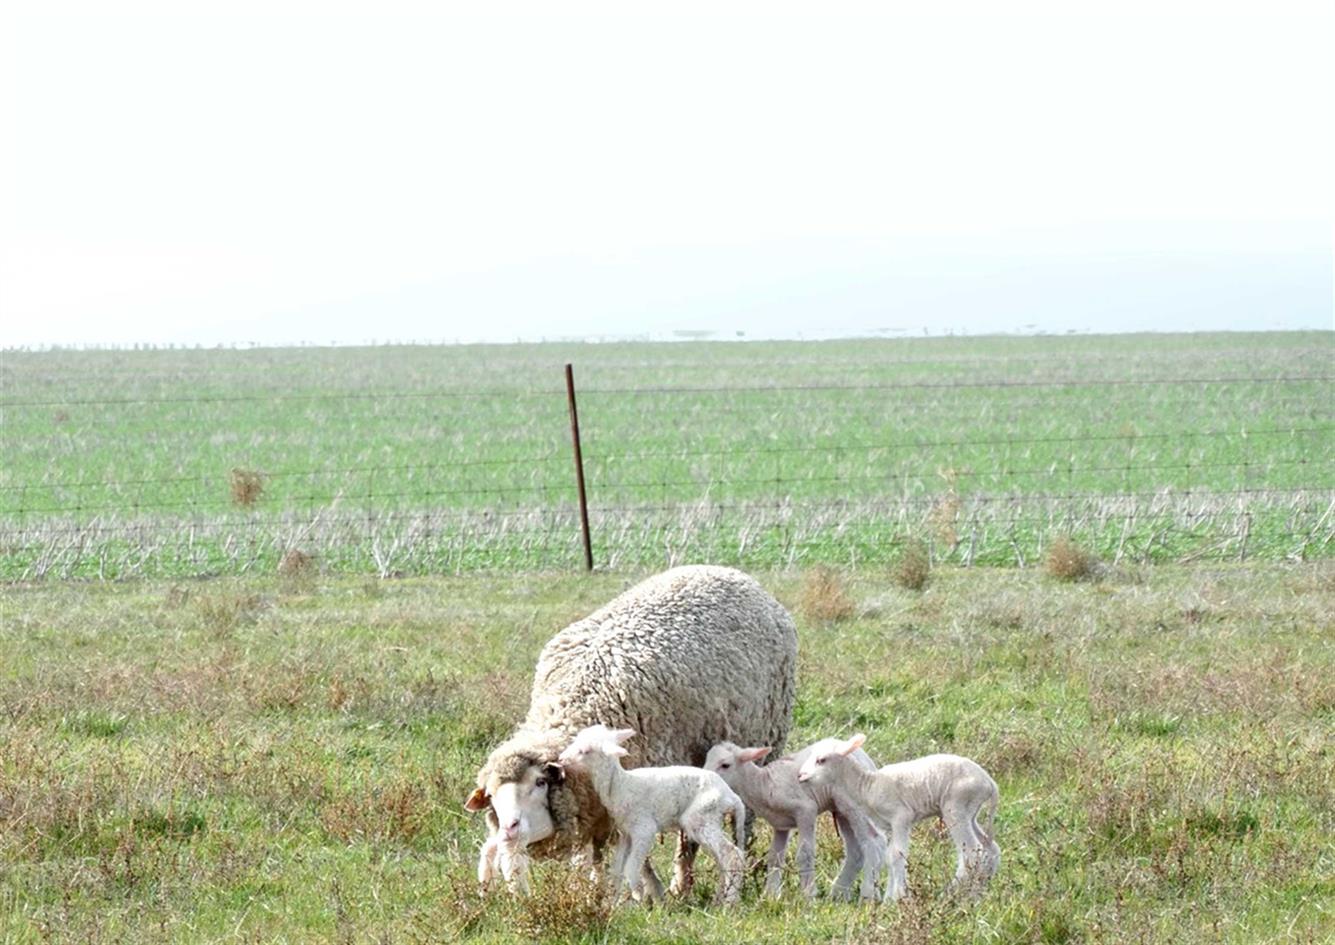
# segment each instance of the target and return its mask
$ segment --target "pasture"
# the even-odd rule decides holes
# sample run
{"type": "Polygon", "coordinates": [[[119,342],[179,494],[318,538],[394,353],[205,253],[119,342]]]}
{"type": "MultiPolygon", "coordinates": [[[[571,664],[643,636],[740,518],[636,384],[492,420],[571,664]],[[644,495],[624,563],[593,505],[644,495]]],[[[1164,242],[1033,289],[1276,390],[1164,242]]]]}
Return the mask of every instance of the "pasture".
{"type": "MultiPolygon", "coordinates": [[[[814,619],[804,574],[759,575],[797,615],[802,639],[794,743],[862,728],[877,760],[951,749],[980,759],[1001,783],[1001,874],[977,909],[955,911],[935,896],[952,870],[952,849],[926,824],[916,832],[910,873],[918,899],[898,910],[800,901],[762,902],[754,876],[736,913],[709,906],[710,866],[695,900],[646,916],[631,908],[608,915],[569,869],[539,865],[531,902],[475,894],[473,869],[483,827],[460,808],[479,762],[524,712],[532,665],[548,635],[618,593],[632,575],[479,574],[436,578],[67,583],[8,588],[0,599],[0,942],[235,941],[589,941],[1320,942],[1335,934],[1335,746],[1335,576],[1328,565],[1255,565],[1135,567],[1094,582],[1060,583],[1035,571],[944,569],[921,592],[900,590],[879,570],[846,575],[836,588],[854,605],[841,623],[814,619]]],[[[822,890],[832,881],[838,849],[827,823],[818,860],[822,890]]]]}
{"type": "MultiPolygon", "coordinates": [[[[910,874],[918,898],[900,909],[800,902],[790,877],[788,899],[762,903],[754,875],[736,912],[711,908],[712,868],[706,865],[695,899],[646,915],[631,907],[609,914],[578,875],[554,865],[537,866],[532,900],[477,896],[472,873],[483,826],[460,809],[478,763],[523,712],[535,654],[550,633],[615,595],[634,575],[477,574],[382,581],[368,577],[39,584],[6,588],[0,608],[0,942],[442,942],[455,941],[1181,943],[1327,942],[1335,931],[1335,746],[1335,576],[1328,563],[1118,567],[1095,582],[1060,583],[1036,570],[938,568],[924,592],[906,591],[870,567],[814,587],[849,601],[841,621],[824,623],[802,572],[758,574],[798,616],[801,653],[794,743],[864,729],[878,761],[945,749],[977,757],[1000,782],[1002,872],[978,907],[958,911],[936,896],[953,867],[952,848],[926,824],[916,832],[910,874]]],[[[827,823],[818,852],[820,887],[828,888],[839,854],[827,823]]]]}
{"type": "Polygon", "coordinates": [[[1055,536],[1070,534],[1108,560],[1152,561],[1322,557],[1331,554],[1335,489],[1331,385],[1335,335],[1310,333],[951,338],[806,342],[12,352],[1,358],[4,463],[0,475],[0,577],[177,577],[270,570],[293,548],[331,572],[394,575],[573,567],[581,559],[562,364],[575,364],[596,561],[615,570],[708,560],[766,569],[829,562],[853,567],[890,564],[907,542],[924,542],[938,563],[1032,565],[1055,536]]]}
{"type": "MultiPolygon", "coordinates": [[[[1335,532],[1331,380],[1335,335],[1299,334],[869,340],[805,343],[3,352],[0,373],[0,942],[601,942],[1316,943],[1335,937],[1335,532]],[[882,909],[797,900],[761,901],[753,875],[739,910],[712,908],[709,865],[693,898],[660,911],[609,910],[579,873],[540,864],[531,900],[478,896],[472,873],[483,826],[460,808],[479,762],[524,713],[533,664],[544,640],[647,573],[687,560],[737,564],[752,572],[798,615],[801,653],[793,746],[862,729],[880,762],[945,750],[976,757],[1000,783],[1001,874],[978,906],[963,910],[939,899],[954,854],[927,824],[914,833],[911,903],[882,909]],[[575,363],[598,571],[581,573],[563,363],[575,363]]],[[[827,823],[819,847],[820,887],[828,888],[839,853],[827,823]]]]}

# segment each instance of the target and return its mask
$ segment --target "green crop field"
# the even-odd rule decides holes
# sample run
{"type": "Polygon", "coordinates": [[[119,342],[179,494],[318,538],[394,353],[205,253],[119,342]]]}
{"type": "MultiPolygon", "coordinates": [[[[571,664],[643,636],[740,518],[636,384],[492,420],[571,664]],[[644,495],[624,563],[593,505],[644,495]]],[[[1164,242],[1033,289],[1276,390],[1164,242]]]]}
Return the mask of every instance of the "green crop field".
{"type": "Polygon", "coordinates": [[[1335,335],[1326,332],[1157,336],[956,338],[814,342],[15,352],[3,354],[3,469],[0,473],[0,577],[200,575],[270,569],[293,547],[331,572],[422,574],[489,568],[568,568],[581,560],[562,365],[576,367],[596,559],[604,566],[637,567],[704,559],[754,566],[888,563],[907,540],[926,542],[938,563],[1028,565],[1056,535],[1070,535],[1109,561],[1329,556],[1335,483],[1332,393],[1335,335]]]}
{"type": "MultiPolygon", "coordinates": [[[[847,619],[828,624],[813,616],[803,574],[757,574],[798,615],[801,646],[793,744],[861,729],[881,762],[944,749],[976,757],[997,778],[1002,796],[996,831],[1003,854],[1000,874],[978,905],[961,907],[941,898],[954,853],[929,823],[916,830],[909,873],[916,897],[898,908],[801,901],[792,878],[783,901],[762,902],[756,875],[736,910],[710,906],[714,869],[706,862],[694,897],[648,913],[629,905],[611,912],[581,875],[556,863],[536,866],[534,897],[479,896],[472,873],[484,826],[461,809],[478,764],[524,712],[536,653],[550,633],[620,592],[633,574],[505,575],[494,572],[394,580],[347,576],[222,578],[210,581],[44,582],[0,591],[0,943],[313,942],[861,943],[1326,943],[1335,935],[1335,570],[1326,562],[1127,565],[1095,582],[1059,583],[1035,569],[938,568],[924,592],[900,590],[886,572],[864,567],[821,593],[847,598],[847,619]]],[[[838,844],[826,823],[818,851],[819,888],[827,890],[838,864],[838,844]]],[[[752,855],[765,851],[769,832],[760,827],[752,855]]]]}

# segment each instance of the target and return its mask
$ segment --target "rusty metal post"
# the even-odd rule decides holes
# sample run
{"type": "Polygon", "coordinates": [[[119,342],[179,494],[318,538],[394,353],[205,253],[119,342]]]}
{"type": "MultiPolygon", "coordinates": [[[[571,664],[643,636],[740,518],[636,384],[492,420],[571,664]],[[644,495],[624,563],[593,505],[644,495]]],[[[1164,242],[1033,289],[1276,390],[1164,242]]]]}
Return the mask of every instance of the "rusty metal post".
{"type": "Polygon", "coordinates": [[[572,364],[566,363],[565,374],[572,438],[585,564],[586,570],[593,570],[593,561],[587,504],[586,490],[581,447],[572,364]]]}

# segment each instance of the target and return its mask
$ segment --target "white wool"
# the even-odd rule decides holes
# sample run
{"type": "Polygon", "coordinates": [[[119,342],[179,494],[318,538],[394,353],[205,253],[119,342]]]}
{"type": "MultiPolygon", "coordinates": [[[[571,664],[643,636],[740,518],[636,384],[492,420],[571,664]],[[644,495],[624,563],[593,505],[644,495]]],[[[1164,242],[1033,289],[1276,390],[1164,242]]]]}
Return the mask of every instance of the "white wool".
{"type": "MultiPolygon", "coordinates": [[[[640,735],[631,746],[626,766],[700,765],[711,745],[726,738],[781,748],[788,734],[795,697],[796,629],[789,613],[752,578],[732,568],[689,565],[665,571],[633,587],[603,607],[552,637],[538,658],[527,717],[511,737],[493,751],[481,769],[469,810],[488,809],[492,795],[504,782],[528,779],[553,761],[578,730],[597,723],[635,728],[640,735]]],[[[526,852],[535,858],[568,857],[591,846],[597,862],[613,825],[584,774],[573,772],[547,789],[546,806],[552,826],[548,834],[539,829],[541,797],[529,796],[527,824],[533,829],[526,852]]],[[[679,855],[674,888],[682,892],[689,884],[689,856],[679,855]]]]}
{"type": "Polygon", "coordinates": [[[689,766],[645,767],[626,771],[619,760],[628,753],[620,745],[634,736],[633,729],[613,730],[599,724],[582,730],[559,758],[569,767],[586,772],[620,832],[612,867],[612,889],[614,902],[623,880],[644,898],[649,899],[640,883],[644,862],[658,834],[668,829],[679,830],[708,851],[718,863],[722,877],[720,899],[732,904],[739,900],[744,870],[745,805],[717,774],[689,766]],[[733,815],[736,846],[728,841],[722,825],[725,815],[733,815]]]}
{"type": "MultiPolygon", "coordinates": [[[[710,749],[704,768],[717,774],[736,791],[748,808],[771,825],[775,835],[767,859],[766,893],[776,897],[781,891],[785,853],[793,829],[798,833],[797,865],[800,887],[805,896],[815,895],[816,824],[820,813],[831,813],[845,848],[845,858],[830,893],[836,899],[850,898],[854,879],[862,872],[860,895],[864,900],[876,898],[875,884],[884,858],[886,838],[858,806],[829,786],[799,782],[800,764],[814,752],[830,749],[837,741],[831,738],[811,745],[789,758],[778,759],[762,767],[756,764],[767,752],[766,748],[742,748],[730,742],[722,742],[710,749]]],[[[853,757],[867,768],[875,770],[874,762],[862,751],[853,757]]]]}
{"type": "Polygon", "coordinates": [[[990,833],[1000,793],[994,781],[981,766],[968,758],[947,754],[932,755],[868,771],[849,756],[861,746],[865,737],[859,734],[829,750],[812,754],[801,765],[799,776],[805,783],[827,786],[848,796],[889,836],[889,877],[884,900],[897,900],[908,893],[906,869],[911,827],[921,820],[939,816],[950,833],[957,850],[957,869],[951,888],[964,887],[975,893],[994,875],[999,865],[1000,851],[990,833]],[[986,811],[987,829],[978,820],[986,811]]]}

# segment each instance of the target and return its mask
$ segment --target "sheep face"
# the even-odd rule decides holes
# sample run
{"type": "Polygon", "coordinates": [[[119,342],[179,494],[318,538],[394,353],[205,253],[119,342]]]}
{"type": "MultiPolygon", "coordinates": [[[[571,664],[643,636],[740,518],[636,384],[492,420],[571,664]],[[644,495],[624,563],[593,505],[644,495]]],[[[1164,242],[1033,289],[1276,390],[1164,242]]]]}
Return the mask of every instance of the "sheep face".
{"type": "Polygon", "coordinates": [[[508,845],[521,849],[527,844],[547,838],[556,831],[549,808],[548,793],[551,786],[560,783],[565,776],[559,765],[550,764],[528,764],[516,779],[502,781],[494,776],[486,787],[475,790],[464,805],[467,810],[477,811],[490,807],[495,816],[499,836],[508,845]]]}
{"type": "Polygon", "coordinates": [[[587,762],[594,754],[601,754],[616,758],[625,756],[629,753],[621,745],[635,735],[634,729],[612,729],[599,723],[581,730],[559,756],[558,760],[561,764],[579,767],[587,762]]]}
{"type": "Polygon", "coordinates": [[[739,768],[744,764],[758,762],[771,752],[771,747],[743,748],[729,742],[721,742],[711,748],[703,765],[704,769],[718,774],[723,780],[731,786],[739,768]]]}
{"type": "Polygon", "coordinates": [[[798,780],[802,782],[823,783],[828,780],[833,766],[831,762],[848,756],[859,749],[865,743],[865,736],[860,733],[854,735],[852,739],[845,742],[834,740],[831,745],[822,747],[808,756],[799,769],[798,780]]]}

